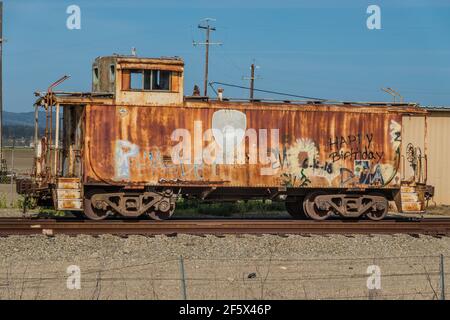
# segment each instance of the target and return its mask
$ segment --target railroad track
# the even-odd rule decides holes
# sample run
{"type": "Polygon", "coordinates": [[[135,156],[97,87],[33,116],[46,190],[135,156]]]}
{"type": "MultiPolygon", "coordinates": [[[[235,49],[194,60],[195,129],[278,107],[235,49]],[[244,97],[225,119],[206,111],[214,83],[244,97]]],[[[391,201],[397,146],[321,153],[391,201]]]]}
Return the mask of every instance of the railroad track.
{"type": "Polygon", "coordinates": [[[60,220],[50,219],[15,218],[1,218],[0,223],[0,236],[21,235],[33,235],[42,234],[50,236],[58,234],[77,235],[83,234],[92,235],[112,234],[121,236],[134,235],[144,235],[148,236],[157,235],[195,234],[199,235],[212,234],[216,235],[237,234],[275,234],[279,235],[296,234],[304,235],[321,234],[406,234],[416,235],[423,234],[439,236],[450,236],[450,219],[429,219],[417,221],[410,221],[388,220],[375,222],[371,221],[343,221],[339,220],[321,221],[277,220],[236,220],[232,219],[210,220],[172,220],[166,221],[132,220],[84,221],[69,219],[60,220]]]}

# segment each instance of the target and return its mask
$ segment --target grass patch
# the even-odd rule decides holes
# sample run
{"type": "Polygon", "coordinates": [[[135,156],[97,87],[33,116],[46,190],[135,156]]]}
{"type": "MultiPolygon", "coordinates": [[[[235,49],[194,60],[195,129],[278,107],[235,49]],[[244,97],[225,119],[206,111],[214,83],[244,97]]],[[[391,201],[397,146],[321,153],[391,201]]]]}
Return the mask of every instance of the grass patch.
{"type": "Polygon", "coordinates": [[[59,218],[67,216],[67,213],[69,212],[64,211],[60,211],[50,208],[40,208],[38,214],[39,217],[46,218],[59,218]]]}
{"type": "MultiPolygon", "coordinates": [[[[0,193],[0,209],[23,209],[24,204],[25,200],[23,196],[19,195],[16,195],[16,199],[12,200],[8,200],[7,194],[3,193],[0,193]]],[[[27,206],[29,208],[34,208],[36,205],[34,200],[28,199],[27,206]]]]}
{"type": "Polygon", "coordinates": [[[182,199],[177,202],[176,210],[175,213],[182,214],[199,214],[217,216],[222,216],[226,217],[234,214],[255,213],[263,213],[279,211],[284,211],[284,203],[280,202],[273,202],[269,200],[252,200],[246,201],[205,203],[197,200],[190,200],[182,199]]]}
{"type": "Polygon", "coordinates": [[[436,206],[431,205],[426,208],[426,212],[430,214],[437,215],[450,215],[450,206],[448,205],[434,205],[436,206]]]}

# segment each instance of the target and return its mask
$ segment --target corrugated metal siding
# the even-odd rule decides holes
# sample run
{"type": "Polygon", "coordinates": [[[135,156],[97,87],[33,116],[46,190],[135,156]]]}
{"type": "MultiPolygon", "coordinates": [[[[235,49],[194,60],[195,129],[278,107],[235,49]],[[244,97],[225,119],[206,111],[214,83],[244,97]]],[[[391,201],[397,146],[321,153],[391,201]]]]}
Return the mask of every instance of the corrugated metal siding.
{"type": "Polygon", "coordinates": [[[430,111],[450,111],[450,106],[422,106],[422,108],[427,110],[430,111]]]}
{"type": "MultiPolygon", "coordinates": [[[[401,114],[381,108],[364,109],[357,107],[340,108],[330,105],[312,106],[274,105],[261,107],[239,103],[215,103],[198,103],[189,107],[89,106],[86,110],[86,140],[87,148],[85,174],[85,182],[107,182],[113,184],[155,185],[159,183],[170,183],[196,186],[211,185],[241,187],[353,187],[357,186],[386,187],[399,187],[400,180],[398,152],[401,130],[401,114]],[[202,141],[203,132],[212,127],[222,131],[222,124],[214,121],[222,118],[240,129],[239,119],[245,120],[243,128],[255,133],[254,145],[262,149],[256,163],[219,163],[209,164],[192,162],[177,164],[172,161],[172,148],[178,143],[170,139],[176,129],[186,130],[189,134],[188,141],[194,141],[200,144],[199,148],[206,150],[211,142],[202,141]],[[271,135],[274,130],[279,130],[278,140],[272,141],[271,135]],[[262,129],[268,135],[267,139],[261,138],[262,129]]],[[[245,139],[245,160],[253,157],[249,149],[250,139],[245,139]]],[[[189,150],[190,160],[195,159],[194,150],[189,150]]]]}
{"type": "Polygon", "coordinates": [[[450,205],[450,165],[449,161],[450,157],[450,112],[432,112],[428,117],[428,135],[427,139],[428,147],[428,184],[435,185],[435,195],[434,199],[437,204],[445,204],[450,205]]]}

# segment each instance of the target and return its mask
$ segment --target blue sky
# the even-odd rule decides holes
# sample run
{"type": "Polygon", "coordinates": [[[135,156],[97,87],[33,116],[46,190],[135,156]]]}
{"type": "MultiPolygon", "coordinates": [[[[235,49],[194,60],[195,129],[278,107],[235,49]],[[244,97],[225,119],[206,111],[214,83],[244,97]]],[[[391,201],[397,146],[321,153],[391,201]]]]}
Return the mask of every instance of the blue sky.
{"type": "MultiPolygon", "coordinates": [[[[32,111],[33,91],[46,89],[50,83],[67,73],[72,77],[58,89],[89,92],[91,84],[91,63],[98,56],[115,53],[129,54],[135,46],[139,56],[182,56],[186,62],[185,81],[186,93],[191,93],[194,84],[202,85],[204,48],[192,46],[192,40],[201,41],[204,34],[196,28],[198,23],[204,17],[216,18],[217,31],[212,34],[212,41],[221,41],[223,46],[211,48],[210,80],[243,85],[248,85],[241,77],[248,76],[250,63],[255,59],[261,79],[255,84],[258,88],[331,99],[361,101],[386,101],[392,98],[379,89],[388,86],[396,89],[409,101],[418,102],[423,105],[450,105],[450,1],[397,0],[307,1],[232,0],[228,1],[198,0],[186,1],[90,0],[4,0],[4,37],[7,41],[4,45],[4,109],[8,111],[32,111]],[[370,30],[366,28],[367,7],[373,3],[381,7],[382,30],[370,30]],[[81,8],[81,30],[66,29],[66,8],[74,3],[81,8]]],[[[225,88],[225,96],[246,97],[248,92],[225,88]]]]}

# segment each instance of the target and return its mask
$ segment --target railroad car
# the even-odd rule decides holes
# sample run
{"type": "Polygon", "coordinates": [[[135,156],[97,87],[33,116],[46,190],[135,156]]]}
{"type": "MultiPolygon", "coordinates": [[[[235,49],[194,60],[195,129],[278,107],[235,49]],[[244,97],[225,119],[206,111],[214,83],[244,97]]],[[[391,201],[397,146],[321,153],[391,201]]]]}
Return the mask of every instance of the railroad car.
{"type": "Polygon", "coordinates": [[[97,58],[92,65],[92,92],[61,92],[54,89],[64,78],[50,86],[46,92],[37,93],[34,168],[30,179],[20,179],[17,184],[20,193],[50,204],[57,210],[77,211],[90,219],[99,220],[110,216],[137,217],[145,215],[157,220],[171,218],[178,198],[194,198],[206,201],[228,201],[262,199],[285,202],[287,211],[294,217],[322,220],[335,215],[352,218],[383,219],[388,211],[389,200],[395,203],[399,211],[406,208],[402,202],[402,191],[413,195],[413,200],[406,209],[423,210],[426,185],[417,181],[406,182],[402,172],[402,119],[406,116],[425,114],[423,110],[413,103],[343,102],[320,100],[283,101],[256,99],[231,99],[221,90],[216,97],[200,96],[197,89],[191,97],[184,94],[184,62],[179,58],[147,58],[115,55],[97,58]],[[47,125],[43,136],[39,137],[38,120],[41,107],[45,110],[47,125]]]}

